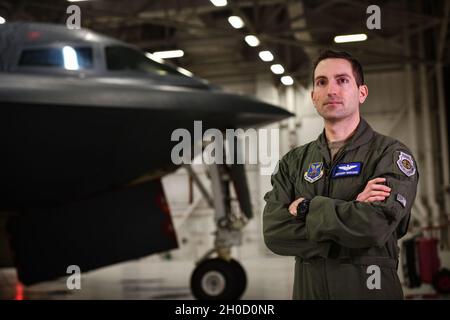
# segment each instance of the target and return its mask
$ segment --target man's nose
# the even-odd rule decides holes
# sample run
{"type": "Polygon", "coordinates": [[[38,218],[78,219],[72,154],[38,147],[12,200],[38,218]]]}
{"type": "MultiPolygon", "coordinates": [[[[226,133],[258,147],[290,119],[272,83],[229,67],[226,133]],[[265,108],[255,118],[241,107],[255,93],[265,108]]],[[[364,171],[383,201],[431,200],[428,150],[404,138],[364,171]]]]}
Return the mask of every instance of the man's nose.
{"type": "Polygon", "coordinates": [[[339,86],[337,84],[333,83],[329,83],[328,88],[327,94],[330,96],[333,96],[337,94],[339,89],[339,86]]]}

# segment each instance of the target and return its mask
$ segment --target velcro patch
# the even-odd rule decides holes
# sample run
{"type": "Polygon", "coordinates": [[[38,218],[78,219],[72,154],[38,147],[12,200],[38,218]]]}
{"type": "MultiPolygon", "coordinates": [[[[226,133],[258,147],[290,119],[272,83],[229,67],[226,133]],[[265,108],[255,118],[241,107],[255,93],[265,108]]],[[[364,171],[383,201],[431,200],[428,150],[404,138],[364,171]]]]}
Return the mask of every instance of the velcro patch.
{"type": "Polygon", "coordinates": [[[336,178],[352,176],[357,176],[361,173],[362,163],[360,162],[352,162],[348,163],[341,163],[336,165],[333,170],[332,174],[332,178],[336,178]]]}
{"type": "Polygon", "coordinates": [[[304,174],[304,179],[309,182],[312,183],[313,183],[318,180],[322,177],[324,172],[323,167],[323,162],[319,162],[315,163],[312,163],[310,164],[308,169],[304,174]]]}

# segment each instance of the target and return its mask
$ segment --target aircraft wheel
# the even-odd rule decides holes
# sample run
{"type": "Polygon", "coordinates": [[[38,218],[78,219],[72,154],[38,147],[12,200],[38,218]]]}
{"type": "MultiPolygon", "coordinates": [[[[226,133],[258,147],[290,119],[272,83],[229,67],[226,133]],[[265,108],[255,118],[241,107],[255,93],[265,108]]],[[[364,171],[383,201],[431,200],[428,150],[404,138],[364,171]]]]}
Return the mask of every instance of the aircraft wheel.
{"type": "Polygon", "coordinates": [[[241,265],[236,260],[227,261],[220,258],[216,258],[203,261],[197,266],[191,277],[191,289],[195,298],[201,300],[234,300],[239,298],[245,290],[247,281],[245,272],[241,265]]]}
{"type": "Polygon", "coordinates": [[[240,293],[238,298],[243,294],[246,288],[247,284],[247,277],[244,269],[241,264],[237,261],[231,258],[230,263],[233,267],[235,271],[237,282],[236,284],[240,293]]]}

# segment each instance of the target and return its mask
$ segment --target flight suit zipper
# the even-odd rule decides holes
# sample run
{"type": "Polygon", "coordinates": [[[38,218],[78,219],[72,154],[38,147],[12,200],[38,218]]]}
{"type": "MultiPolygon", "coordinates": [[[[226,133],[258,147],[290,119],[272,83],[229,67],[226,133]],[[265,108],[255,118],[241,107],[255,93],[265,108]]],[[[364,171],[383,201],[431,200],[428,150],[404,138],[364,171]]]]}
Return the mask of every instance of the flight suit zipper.
{"type": "Polygon", "coordinates": [[[331,176],[336,165],[341,159],[345,153],[345,148],[344,148],[339,151],[334,160],[331,161],[331,165],[329,167],[327,163],[327,167],[328,167],[326,171],[330,171],[328,172],[326,172],[325,179],[327,194],[327,195],[325,196],[330,197],[330,196],[331,176]]]}
{"type": "MultiPolygon", "coordinates": [[[[339,151],[334,160],[331,161],[331,165],[329,167],[329,172],[326,173],[325,180],[326,178],[325,184],[326,182],[327,197],[330,197],[331,177],[334,170],[334,168],[341,159],[345,153],[345,148],[344,148],[339,151]]],[[[340,246],[336,243],[333,242],[329,248],[328,257],[334,259],[338,258],[339,255],[341,250],[340,246]]],[[[325,269],[327,268],[326,264],[326,260],[325,263],[325,269]]],[[[329,293],[328,289],[327,290],[328,295],[329,293]]],[[[329,287],[328,286],[328,282],[327,284],[327,288],[329,287]]]]}

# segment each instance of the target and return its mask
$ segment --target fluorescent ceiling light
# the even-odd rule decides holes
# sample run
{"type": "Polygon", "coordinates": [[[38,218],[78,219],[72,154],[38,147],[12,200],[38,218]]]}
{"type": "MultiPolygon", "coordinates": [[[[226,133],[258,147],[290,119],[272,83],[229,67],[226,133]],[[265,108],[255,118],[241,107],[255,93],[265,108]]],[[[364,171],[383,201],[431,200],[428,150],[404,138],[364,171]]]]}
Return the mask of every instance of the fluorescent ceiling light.
{"type": "Polygon", "coordinates": [[[193,73],[188,70],[181,67],[177,67],[177,71],[189,77],[193,77],[193,73]]]}
{"type": "Polygon", "coordinates": [[[227,0],[210,0],[210,1],[214,6],[218,7],[222,7],[227,5],[227,0]]]}
{"type": "Polygon", "coordinates": [[[252,35],[247,35],[245,38],[246,43],[250,46],[253,47],[255,47],[259,45],[260,43],[259,39],[256,36],[252,35]]]}
{"type": "Polygon", "coordinates": [[[4,19],[1,15],[0,18],[0,24],[4,24],[6,22],[5,17],[4,19]]]}
{"type": "Polygon", "coordinates": [[[259,53],[259,57],[262,58],[260,59],[266,62],[272,61],[274,58],[273,54],[269,51],[260,51],[259,53]]]}
{"type": "Polygon", "coordinates": [[[281,80],[282,84],[287,85],[285,86],[293,85],[294,81],[292,77],[290,76],[285,76],[281,77],[281,80]]]}
{"type": "Polygon", "coordinates": [[[70,70],[78,70],[79,68],[78,60],[76,51],[72,47],[68,46],[64,46],[62,52],[63,50],[63,55],[64,65],[65,69],[70,70]]]}
{"type": "Polygon", "coordinates": [[[80,2],[87,1],[89,0],[66,0],[69,2],[80,2]]]}
{"type": "Polygon", "coordinates": [[[153,54],[146,52],[145,54],[147,58],[148,58],[159,63],[164,64],[164,60],[153,55],[153,54]]]}
{"type": "Polygon", "coordinates": [[[239,29],[243,27],[244,25],[244,23],[242,19],[238,16],[230,16],[228,19],[229,23],[236,29],[239,29]]]}
{"type": "Polygon", "coordinates": [[[354,42],[363,41],[367,40],[367,35],[365,34],[354,34],[350,35],[343,35],[337,36],[334,38],[334,42],[337,43],[341,43],[354,42]]]}
{"type": "Polygon", "coordinates": [[[280,64],[274,64],[270,66],[271,70],[274,74],[283,74],[284,72],[284,67],[280,64]]]}
{"type": "Polygon", "coordinates": [[[171,50],[167,51],[162,51],[154,52],[153,55],[154,57],[162,59],[178,58],[184,56],[184,52],[181,50],[171,50]]]}

